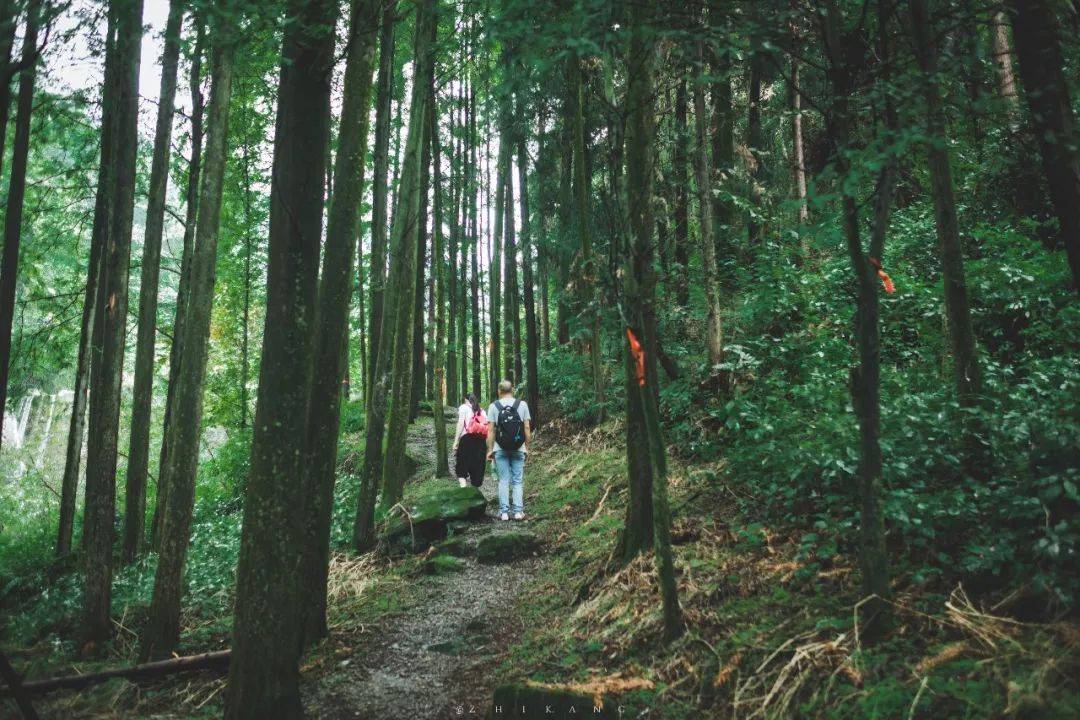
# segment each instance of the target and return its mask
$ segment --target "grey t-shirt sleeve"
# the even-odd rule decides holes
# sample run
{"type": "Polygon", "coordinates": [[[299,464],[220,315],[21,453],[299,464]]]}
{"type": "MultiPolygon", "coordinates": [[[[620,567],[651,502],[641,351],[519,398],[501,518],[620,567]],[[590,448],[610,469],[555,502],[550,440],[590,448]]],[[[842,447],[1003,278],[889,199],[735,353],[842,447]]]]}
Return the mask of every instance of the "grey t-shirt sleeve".
{"type": "Polygon", "coordinates": [[[494,402],[487,408],[487,415],[489,423],[493,425],[497,422],[498,410],[494,402]]]}
{"type": "Polygon", "coordinates": [[[521,401],[518,410],[519,415],[522,421],[531,421],[531,416],[529,408],[525,401],[521,401]]]}

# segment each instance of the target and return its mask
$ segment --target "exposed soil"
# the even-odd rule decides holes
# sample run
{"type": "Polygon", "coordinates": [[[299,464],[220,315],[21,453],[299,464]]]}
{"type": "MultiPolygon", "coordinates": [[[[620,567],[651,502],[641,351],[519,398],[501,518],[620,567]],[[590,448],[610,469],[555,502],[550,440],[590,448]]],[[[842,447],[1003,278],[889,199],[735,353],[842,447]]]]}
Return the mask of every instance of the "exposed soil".
{"type": "MultiPolygon", "coordinates": [[[[513,611],[519,598],[528,592],[543,567],[543,556],[497,565],[480,564],[472,557],[464,557],[462,571],[416,579],[417,591],[403,611],[383,628],[375,631],[355,652],[304,692],[307,717],[334,720],[362,718],[411,718],[432,720],[484,716],[493,688],[500,682],[494,671],[513,639],[525,630],[513,611]]],[[[426,476],[434,468],[435,450],[429,416],[409,426],[408,454],[419,462],[414,478],[426,476]]],[[[501,522],[496,519],[496,480],[490,472],[481,490],[489,500],[486,520],[471,524],[462,531],[469,538],[532,527],[531,521],[501,522]]]]}

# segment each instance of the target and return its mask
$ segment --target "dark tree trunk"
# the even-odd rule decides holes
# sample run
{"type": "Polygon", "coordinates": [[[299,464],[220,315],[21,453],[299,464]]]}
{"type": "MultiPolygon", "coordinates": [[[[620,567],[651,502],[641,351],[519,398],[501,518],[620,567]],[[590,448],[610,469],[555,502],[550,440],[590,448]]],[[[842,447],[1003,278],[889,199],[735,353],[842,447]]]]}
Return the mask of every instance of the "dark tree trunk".
{"type": "Polygon", "coordinates": [[[674,117],[675,134],[672,171],[674,178],[674,206],[673,210],[674,224],[673,253],[675,265],[675,288],[676,302],[685,309],[689,302],[688,266],[689,262],[689,220],[688,205],[690,182],[688,156],[688,143],[687,112],[688,100],[685,73],[680,65],[680,73],[676,93],[674,117]]]}
{"type": "MultiPolygon", "coordinates": [[[[858,482],[860,501],[860,539],[859,552],[864,600],[861,606],[864,622],[862,635],[871,639],[880,634],[889,609],[886,601],[890,594],[888,563],[882,507],[879,390],[880,380],[878,292],[875,271],[862,247],[858,203],[848,183],[840,183],[846,191],[843,197],[843,225],[849,257],[858,287],[855,329],[860,364],[852,371],[852,399],[860,431],[858,482]]],[[[831,91],[831,106],[826,117],[828,134],[833,148],[833,158],[842,177],[850,172],[845,154],[852,145],[852,118],[849,100],[855,91],[854,77],[862,62],[863,39],[841,30],[841,17],[835,1],[828,4],[822,28],[825,48],[829,63],[827,73],[831,91]]]]}
{"type": "MultiPolygon", "coordinates": [[[[14,313],[16,286],[22,229],[34,88],[38,55],[37,37],[41,11],[40,0],[29,0],[26,9],[26,22],[23,43],[15,131],[5,217],[3,254],[0,263],[0,429],[6,405],[10,365],[11,335],[14,313]]],[[[0,143],[0,155],[4,149],[0,143]]],[[[6,84],[7,78],[0,78],[6,84]]]]}
{"type": "Polygon", "coordinates": [[[479,260],[480,252],[478,210],[478,140],[476,122],[476,105],[475,90],[470,84],[469,103],[469,122],[470,154],[469,175],[468,182],[471,246],[472,250],[470,259],[471,267],[470,283],[472,392],[479,398],[481,394],[482,382],[480,301],[479,296],[479,260]]]}
{"type": "Polygon", "coordinates": [[[1058,25],[1051,3],[1046,0],[1008,0],[1024,93],[1039,143],[1044,172],[1059,225],[1058,230],[1060,241],[1065,248],[1075,290],[1080,291],[1080,142],[1064,68],[1058,25]]]}
{"type": "Polygon", "coordinates": [[[107,128],[113,138],[105,183],[99,186],[94,225],[104,239],[101,274],[96,301],[94,344],[89,411],[89,432],[84,524],[86,553],[83,632],[89,646],[108,640],[112,632],[110,613],[113,560],[117,452],[127,310],[128,273],[130,257],[136,166],[139,68],[142,32],[142,0],[113,0],[109,7],[109,33],[113,38],[106,54],[105,101],[114,108],[115,117],[107,128]]]}
{"type": "MultiPolygon", "coordinates": [[[[528,183],[528,155],[526,145],[526,132],[519,135],[517,148],[521,222],[521,229],[520,233],[522,254],[523,284],[524,288],[523,297],[525,317],[526,344],[525,365],[526,391],[526,401],[530,409],[532,431],[536,432],[540,427],[539,399],[538,360],[539,343],[534,285],[532,238],[528,183]]],[[[525,115],[519,111],[519,118],[525,115]]]]}
{"type": "Polygon", "coordinates": [[[408,421],[412,422],[418,416],[419,402],[423,393],[424,379],[424,323],[425,273],[430,243],[428,237],[428,221],[431,152],[428,140],[425,139],[420,168],[420,203],[417,217],[415,278],[413,290],[412,304],[414,309],[412,316],[411,367],[410,391],[407,398],[408,409],[408,421]]]}
{"type": "MultiPolygon", "coordinates": [[[[723,360],[723,351],[719,289],[717,279],[716,245],[713,237],[714,225],[712,214],[711,180],[713,176],[709,155],[708,139],[709,140],[703,82],[696,80],[694,84],[693,101],[695,120],[695,134],[694,157],[695,181],[698,196],[699,234],[704,269],[703,278],[707,309],[707,321],[706,342],[710,366],[718,365],[723,360]]],[[[701,41],[696,46],[698,67],[704,69],[704,51],[701,41]]]]}
{"type": "MultiPolygon", "coordinates": [[[[494,398],[497,393],[497,385],[512,368],[503,368],[503,323],[502,308],[503,302],[502,287],[503,265],[502,261],[503,237],[505,230],[505,206],[512,191],[512,182],[508,182],[510,174],[510,159],[509,144],[500,140],[496,163],[496,185],[494,207],[494,229],[489,241],[493,260],[489,264],[490,291],[489,296],[489,319],[491,338],[490,342],[491,352],[489,371],[488,393],[494,398]]],[[[501,99],[499,103],[499,131],[505,137],[505,129],[509,120],[509,110],[506,106],[506,101],[501,99]]]]}
{"type": "Polygon", "coordinates": [[[433,377],[433,391],[430,397],[432,405],[436,452],[435,477],[450,477],[448,457],[445,408],[447,404],[444,392],[445,379],[442,359],[445,355],[446,296],[447,274],[444,260],[442,224],[443,202],[441,160],[441,149],[438,128],[437,98],[432,65],[429,73],[428,129],[430,150],[433,162],[432,169],[433,198],[432,227],[432,261],[431,274],[434,281],[434,305],[435,311],[433,352],[431,366],[433,377]]]}
{"type": "Polygon", "coordinates": [[[193,21],[196,27],[196,40],[192,55],[189,80],[192,103],[190,136],[191,148],[186,189],[186,208],[180,273],[172,333],[169,378],[164,415],[162,439],[159,458],[159,470],[155,508],[151,530],[151,546],[156,552],[160,547],[160,537],[169,488],[169,442],[173,427],[172,413],[179,373],[181,368],[182,344],[180,337],[183,325],[186,305],[190,291],[191,265],[198,211],[198,193],[202,159],[204,99],[202,93],[202,65],[205,40],[205,26],[201,17],[196,16],[193,21]]]}
{"type": "Polygon", "coordinates": [[[212,36],[211,87],[206,143],[205,167],[200,180],[199,212],[191,264],[191,285],[184,322],[180,332],[182,352],[175,399],[167,474],[170,479],[169,499],[163,515],[159,555],[149,616],[140,644],[140,660],[158,660],[168,657],[179,641],[181,603],[187,550],[189,545],[201,432],[204,387],[214,291],[224,172],[227,155],[228,122],[233,73],[232,26],[220,20],[212,36]]]}
{"type": "Polygon", "coordinates": [[[764,175],[763,161],[765,140],[761,116],[762,90],[762,82],[765,69],[765,59],[762,47],[755,45],[751,51],[751,58],[749,64],[748,91],[747,139],[749,155],[753,159],[750,170],[750,200],[754,207],[747,220],[748,243],[752,248],[761,241],[762,227],[756,218],[755,213],[763,201],[761,182],[764,175]]]}
{"type": "Polygon", "coordinates": [[[311,393],[308,411],[306,481],[307,537],[302,565],[305,574],[303,587],[308,599],[305,609],[304,636],[306,645],[327,635],[326,604],[331,522],[338,450],[341,393],[340,384],[346,368],[345,344],[348,334],[348,315],[352,286],[352,272],[364,176],[364,165],[369,125],[369,100],[380,0],[353,0],[351,4],[349,34],[333,191],[328,214],[323,272],[319,292],[311,393]]]}
{"type": "Polygon", "coordinates": [[[16,30],[17,18],[15,0],[0,0],[0,79],[4,80],[0,85],[0,172],[2,170],[10,110],[11,92],[11,75],[13,71],[11,62],[16,30]]]}
{"type": "Polygon", "coordinates": [[[503,251],[504,287],[503,310],[503,358],[504,376],[509,378],[515,385],[521,382],[521,374],[518,370],[520,355],[515,334],[515,326],[520,324],[517,311],[516,252],[514,208],[514,181],[512,168],[513,144],[512,131],[506,127],[499,142],[511,145],[507,155],[505,193],[503,208],[503,251]]]}
{"type": "MultiPolygon", "coordinates": [[[[936,78],[937,69],[936,50],[930,37],[931,29],[925,0],[910,0],[912,32],[918,60],[923,73],[922,86],[927,115],[927,128],[931,141],[926,145],[939,246],[948,334],[952,346],[954,379],[958,402],[962,408],[971,409],[978,406],[981,389],[981,376],[975,341],[965,277],[963,256],[949,154],[947,148],[946,122],[936,78]]],[[[980,423],[974,418],[964,419],[964,444],[967,470],[974,475],[984,475],[987,458],[980,436],[980,423]]]]}
{"type": "Polygon", "coordinates": [[[139,305],[139,314],[128,460],[125,493],[125,515],[122,560],[125,564],[132,562],[142,550],[145,521],[146,494],[157,325],[157,301],[162,239],[180,44],[185,3],[180,0],[171,0],[165,32],[165,45],[161,63],[160,91],[146,213],[139,305]]]}
{"type": "Polygon", "coordinates": [[[417,236],[423,233],[427,191],[424,158],[428,157],[426,105],[429,101],[429,86],[422,80],[430,73],[434,0],[424,0],[417,8],[417,14],[414,50],[416,77],[410,102],[409,125],[392,229],[393,257],[390,285],[395,311],[383,328],[383,337],[393,351],[389,361],[389,378],[390,392],[386,413],[386,436],[382,472],[381,507],[388,509],[400,501],[406,477],[405,452],[411,387],[414,314],[422,311],[422,307],[409,302],[415,293],[416,271],[420,241],[417,236]]]}
{"type": "Polygon", "coordinates": [[[370,316],[368,322],[368,364],[365,370],[367,391],[365,397],[368,402],[367,412],[371,412],[370,398],[377,359],[380,353],[381,331],[386,280],[387,210],[389,166],[389,148],[394,66],[394,40],[396,17],[396,2],[392,0],[383,0],[380,25],[379,51],[380,55],[376,95],[372,187],[372,212],[369,284],[370,288],[370,316]]]}
{"type": "MultiPolygon", "coordinates": [[[[735,170],[734,136],[735,110],[732,98],[731,68],[732,62],[729,54],[712,52],[710,56],[710,67],[714,80],[711,86],[712,112],[714,125],[712,140],[712,164],[713,176],[718,180],[733,177],[735,170]]],[[[722,194],[715,194],[713,198],[714,243],[717,259],[731,253],[735,214],[735,205],[722,194]]],[[[715,14],[714,5],[710,5],[710,16],[715,14]]]]}
{"type": "MultiPolygon", "coordinates": [[[[414,84],[409,117],[410,128],[406,146],[406,157],[391,228],[391,260],[386,288],[387,307],[394,310],[382,316],[381,338],[371,382],[372,386],[365,431],[365,453],[354,533],[354,543],[360,551],[370,548],[374,540],[374,516],[375,502],[381,486],[383,501],[401,492],[397,484],[402,469],[411,375],[414,282],[420,199],[420,167],[426,121],[424,110],[428,88],[423,81],[414,84]],[[387,487],[387,479],[392,477],[396,487],[387,487]],[[400,435],[397,439],[392,435],[396,429],[400,435]]],[[[424,0],[414,36],[415,78],[426,78],[429,12],[432,0],[424,0]]]]}
{"type": "MultiPolygon", "coordinates": [[[[1009,25],[1007,20],[1005,11],[994,9],[992,13],[991,24],[992,52],[997,75],[999,92],[1005,104],[1010,119],[1015,121],[1018,111],[1018,94],[1012,60],[1012,50],[1008,30],[1009,25]]],[[[1023,3],[1026,8],[1028,3],[1023,3]]]]}
{"type": "Polygon", "coordinates": [[[330,121],[330,95],[334,54],[334,28],[339,4],[332,0],[290,1],[282,51],[271,190],[266,317],[257,404],[239,558],[231,660],[225,718],[239,720],[273,717],[282,720],[302,718],[298,663],[302,651],[304,610],[307,598],[299,568],[306,538],[304,469],[305,449],[323,208],[326,152],[330,121]]]}
{"type": "Polygon", "coordinates": [[[638,411],[650,458],[653,543],[663,605],[664,638],[670,642],[684,631],[684,623],[678,599],[670,531],[671,522],[667,491],[666,452],[658,418],[656,383],[656,338],[650,338],[649,325],[653,323],[654,288],[652,244],[653,240],[652,197],[654,114],[653,66],[654,62],[653,32],[644,25],[650,8],[644,4],[631,8],[629,23],[631,34],[628,53],[627,124],[627,209],[632,239],[631,266],[624,274],[627,310],[627,331],[644,340],[642,361],[645,366],[645,375],[638,381],[636,370],[628,388],[639,399],[635,409],[628,402],[628,412],[638,411]]]}

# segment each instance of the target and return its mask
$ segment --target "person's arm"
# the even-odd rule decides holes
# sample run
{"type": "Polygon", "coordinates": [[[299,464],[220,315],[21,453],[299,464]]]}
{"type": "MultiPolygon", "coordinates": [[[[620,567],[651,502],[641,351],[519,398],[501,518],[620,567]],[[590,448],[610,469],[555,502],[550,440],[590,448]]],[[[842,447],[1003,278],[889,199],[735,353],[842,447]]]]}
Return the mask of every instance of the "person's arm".
{"type": "Polygon", "coordinates": [[[523,425],[524,423],[525,444],[527,445],[531,440],[532,435],[531,430],[531,419],[525,419],[523,425]]]}
{"type": "Polygon", "coordinates": [[[494,453],[495,429],[494,424],[490,423],[486,441],[487,449],[487,457],[490,459],[494,459],[494,453]]]}

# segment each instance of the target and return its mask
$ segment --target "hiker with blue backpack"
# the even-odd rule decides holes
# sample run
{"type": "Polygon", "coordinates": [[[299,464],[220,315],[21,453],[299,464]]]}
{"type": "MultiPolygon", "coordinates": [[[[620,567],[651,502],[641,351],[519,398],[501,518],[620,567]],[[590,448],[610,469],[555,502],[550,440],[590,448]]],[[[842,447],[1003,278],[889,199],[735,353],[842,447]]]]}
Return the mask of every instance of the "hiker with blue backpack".
{"type": "Polygon", "coordinates": [[[527,403],[514,397],[512,382],[503,379],[498,386],[498,399],[489,406],[487,413],[489,428],[487,439],[488,458],[494,462],[499,479],[498,492],[500,519],[505,521],[510,519],[511,514],[516,521],[525,519],[523,504],[523,476],[528,443],[531,439],[531,415],[527,403]]]}

